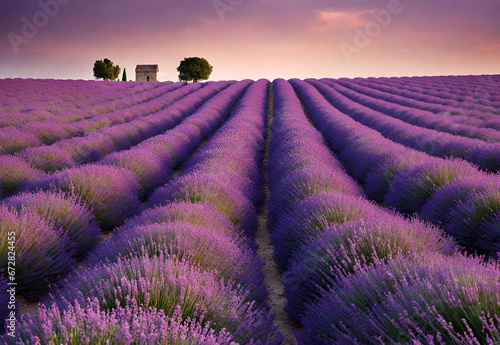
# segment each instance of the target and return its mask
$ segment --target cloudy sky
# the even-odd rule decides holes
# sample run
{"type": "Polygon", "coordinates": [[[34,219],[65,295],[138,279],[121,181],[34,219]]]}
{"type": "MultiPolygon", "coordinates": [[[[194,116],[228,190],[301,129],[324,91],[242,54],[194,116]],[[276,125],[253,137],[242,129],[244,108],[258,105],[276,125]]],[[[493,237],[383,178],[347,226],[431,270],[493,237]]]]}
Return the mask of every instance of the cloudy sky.
{"type": "Polygon", "coordinates": [[[211,79],[281,78],[435,75],[500,74],[500,0],[226,0],[0,0],[0,78],[22,77],[29,78],[93,79],[92,68],[95,60],[106,58],[127,69],[128,79],[135,79],[134,70],[136,64],[159,64],[159,80],[177,80],[176,68],[183,57],[196,56],[205,57],[214,67],[211,79]]]}

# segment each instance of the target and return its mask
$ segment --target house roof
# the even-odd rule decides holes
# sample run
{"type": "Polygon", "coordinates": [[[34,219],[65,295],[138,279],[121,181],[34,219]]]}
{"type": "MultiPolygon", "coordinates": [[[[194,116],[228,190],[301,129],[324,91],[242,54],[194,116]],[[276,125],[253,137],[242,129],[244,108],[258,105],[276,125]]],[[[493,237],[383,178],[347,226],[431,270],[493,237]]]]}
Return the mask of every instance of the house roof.
{"type": "Polygon", "coordinates": [[[138,72],[158,72],[159,70],[158,65],[156,64],[154,65],[137,65],[135,71],[138,72]]]}

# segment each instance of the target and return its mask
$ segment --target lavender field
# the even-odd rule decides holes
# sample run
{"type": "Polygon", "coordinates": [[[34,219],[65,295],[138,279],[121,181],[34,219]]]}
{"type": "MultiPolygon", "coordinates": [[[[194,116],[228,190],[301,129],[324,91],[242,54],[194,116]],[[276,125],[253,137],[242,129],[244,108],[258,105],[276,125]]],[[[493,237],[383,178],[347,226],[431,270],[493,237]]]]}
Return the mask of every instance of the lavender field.
{"type": "Polygon", "coordinates": [[[500,344],[500,75],[472,76],[333,79],[250,80],[197,83],[165,82],[109,82],[31,79],[0,79],[0,270],[0,344],[500,344]],[[263,251],[261,243],[270,243],[271,252],[263,251]],[[278,298],[285,299],[284,311],[279,308],[278,298]]]}

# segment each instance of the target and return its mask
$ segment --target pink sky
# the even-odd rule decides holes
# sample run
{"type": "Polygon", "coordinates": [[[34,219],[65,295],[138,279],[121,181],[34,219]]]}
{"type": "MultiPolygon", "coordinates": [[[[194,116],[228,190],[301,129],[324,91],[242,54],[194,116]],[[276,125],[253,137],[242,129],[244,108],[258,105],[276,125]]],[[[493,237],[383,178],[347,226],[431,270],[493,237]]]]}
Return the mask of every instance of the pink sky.
{"type": "Polygon", "coordinates": [[[135,80],[135,64],[159,64],[159,80],[177,80],[176,67],[185,56],[204,56],[214,67],[211,80],[231,79],[339,77],[481,74],[500,74],[500,0],[400,0],[248,0],[39,0],[43,3],[60,1],[59,8],[52,16],[40,14],[43,9],[38,0],[0,0],[2,11],[0,15],[0,78],[20,77],[25,78],[93,79],[92,69],[94,61],[106,57],[127,70],[128,79],[135,80]],[[23,36],[23,28],[27,22],[34,23],[37,32],[29,37],[23,36]],[[379,23],[373,13],[378,13],[385,19],[379,23]]]}

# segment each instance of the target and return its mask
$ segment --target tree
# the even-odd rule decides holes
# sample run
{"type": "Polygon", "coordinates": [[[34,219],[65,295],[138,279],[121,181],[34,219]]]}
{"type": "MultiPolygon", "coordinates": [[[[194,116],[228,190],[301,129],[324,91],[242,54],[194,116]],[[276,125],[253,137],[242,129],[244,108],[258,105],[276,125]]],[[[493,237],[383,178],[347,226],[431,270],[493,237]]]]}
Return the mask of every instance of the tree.
{"type": "Polygon", "coordinates": [[[125,67],[123,71],[122,81],[127,81],[127,76],[125,67]]]}
{"type": "Polygon", "coordinates": [[[208,79],[213,69],[213,68],[206,59],[197,57],[189,57],[191,58],[186,58],[182,61],[177,69],[179,73],[179,81],[190,81],[197,82],[200,80],[204,80],[208,79]]]}
{"type": "Polygon", "coordinates": [[[118,65],[114,66],[112,61],[106,58],[103,60],[97,60],[94,64],[93,72],[96,79],[111,80],[116,80],[119,76],[121,70],[118,65]]]}

